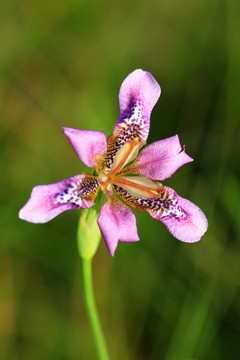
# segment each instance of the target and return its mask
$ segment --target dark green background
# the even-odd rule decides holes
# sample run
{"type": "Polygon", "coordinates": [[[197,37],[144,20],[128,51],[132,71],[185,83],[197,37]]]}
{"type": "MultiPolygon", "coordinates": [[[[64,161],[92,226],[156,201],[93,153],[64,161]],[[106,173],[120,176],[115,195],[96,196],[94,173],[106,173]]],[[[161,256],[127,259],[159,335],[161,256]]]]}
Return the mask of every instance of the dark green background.
{"type": "Polygon", "coordinates": [[[209,221],[209,229],[200,242],[195,244],[185,244],[172,237],[162,223],[153,220],[146,214],[137,214],[138,230],[141,242],[119,245],[112,259],[102,241],[93,263],[94,279],[97,302],[111,358],[128,360],[157,359],[169,360],[236,359],[240,358],[240,309],[239,294],[240,272],[240,187],[239,183],[240,133],[240,46],[240,3],[236,0],[171,0],[167,1],[139,0],[129,1],[43,0],[31,1],[3,0],[0,4],[0,137],[1,144],[0,275],[0,358],[12,360],[95,360],[95,351],[85,310],[79,261],[75,237],[79,211],[66,212],[47,224],[35,225],[19,220],[17,216],[18,210],[27,200],[34,185],[56,182],[86,170],[79,160],[61,131],[62,126],[104,131],[109,136],[118,117],[117,95],[121,83],[128,73],[138,68],[150,71],[161,85],[162,95],[152,114],[148,143],[177,134],[186,146],[186,152],[196,160],[180,169],[165,184],[171,186],[182,196],[196,203],[205,213],[209,221]]]}

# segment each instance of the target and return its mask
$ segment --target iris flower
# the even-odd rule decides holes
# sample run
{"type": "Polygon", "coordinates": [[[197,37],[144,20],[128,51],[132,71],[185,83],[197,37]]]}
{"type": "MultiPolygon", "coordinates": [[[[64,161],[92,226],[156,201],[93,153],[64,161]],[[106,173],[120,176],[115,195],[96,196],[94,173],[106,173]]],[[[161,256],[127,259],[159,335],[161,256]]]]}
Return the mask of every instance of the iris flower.
{"type": "Polygon", "coordinates": [[[76,175],[57,183],[37,186],[33,188],[30,199],[19,212],[20,218],[33,223],[44,223],[49,221],[66,210],[91,208],[95,205],[94,201],[100,189],[106,195],[106,202],[102,205],[98,218],[98,225],[109,252],[113,256],[119,242],[133,242],[139,240],[135,216],[130,208],[140,212],[147,211],[151,217],[162,222],[174,237],[185,242],[198,242],[207,229],[207,220],[203,212],[193,203],[179,196],[172,188],[165,186],[160,182],[170,177],[181,166],[194,160],[185,153],[185,149],[181,147],[178,135],[163,139],[146,146],[139,154],[139,150],[145,145],[149,133],[151,112],[159,98],[161,91],[160,86],[149,72],[138,69],[129,74],[122,84],[119,93],[119,100],[120,114],[112,135],[107,138],[103,132],[99,131],[80,130],[64,127],[63,131],[81,161],[87,166],[95,169],[94,174],[86,173],[76,175]]]}

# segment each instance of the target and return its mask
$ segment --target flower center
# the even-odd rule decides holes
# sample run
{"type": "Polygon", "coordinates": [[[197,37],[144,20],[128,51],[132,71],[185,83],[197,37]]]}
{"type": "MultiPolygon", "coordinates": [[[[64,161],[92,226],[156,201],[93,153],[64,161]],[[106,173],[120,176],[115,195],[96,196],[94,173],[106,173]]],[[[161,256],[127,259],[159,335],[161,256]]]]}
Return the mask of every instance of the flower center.
{"type": "Polygon", "coordinates": [[[105,193],[106,197],[110,197],[113,193],[113,189],[112,185],[116,185],[122,188],[128,192],[132,196],[142,198],[155,198],[159,196],[160,191],[162,187],[162,184],[153,182],[153,181],[143,176],[126,176],[122,176],[122,172],[126,169],[123,175],[128,175],[127,167],[123,170],[122,170],[128,163],[136,159],[139,149],[143,146],[144,142],[139,142],[137,138],[126,142],[118,151],[115,156],[111,167],[109,171],[100,170],[98,180],[100,184],[101,190],[105,193]]]}
{"type": "Polygon", "coordinates": [[[111,176],[107,175],[103,173],[99,173],[99,175],[98,179],[101,189],[107,197],[111,196],[112,195],[112,191],[111,176]]]}
{"type": "Polygon", "coordinates": [[[158,197],[160,192],[162,188],[162,184],[156,183],[145,177],[141,176],[120,176],[100,173],[98,179],[101,188],[107,197],[111,196],[113,192],[112,185],[116,185],[122,188],[128,192],[132,196],[142,198],[154,198],[158,197]]]}

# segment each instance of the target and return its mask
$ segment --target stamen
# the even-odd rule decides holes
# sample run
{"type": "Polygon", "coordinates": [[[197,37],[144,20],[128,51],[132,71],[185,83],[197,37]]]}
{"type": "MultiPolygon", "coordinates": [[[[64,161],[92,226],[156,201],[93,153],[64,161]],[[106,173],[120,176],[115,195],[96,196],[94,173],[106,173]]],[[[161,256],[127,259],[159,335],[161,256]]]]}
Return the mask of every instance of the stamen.
{"type": "Polygon", "coordinates": [[[135,160],[138,154],[139,149],[144,145],[144,142],[139,142],[137,138],[136,139],[128,141],[120,148],[115,156],[111,169],[109,174],[113,175],[118,173],[125,165],[134,160],[135,160]]]}
{"type": "Polygon", "coordinates": [[[143,198],[154,198],[158,197],[161,190],[163,186],[159,183],[155,183],[149,179],[139,176],[130,176],[126,177],[118,176],[113,176],[112,179],[112,183],[124,189],[132,196],[143,198]]]}

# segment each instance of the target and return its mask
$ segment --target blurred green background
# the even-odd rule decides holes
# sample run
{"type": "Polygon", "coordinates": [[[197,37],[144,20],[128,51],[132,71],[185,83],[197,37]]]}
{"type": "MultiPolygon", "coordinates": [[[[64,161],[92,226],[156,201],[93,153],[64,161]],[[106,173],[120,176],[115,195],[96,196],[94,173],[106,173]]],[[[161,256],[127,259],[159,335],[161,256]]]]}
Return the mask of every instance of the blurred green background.
{"type": "Polygon", "coordinates": [[[196,203],[208,217],[209,229],[201,241],[195,244],[185,244],[172,237],[162,223],[153,220],[146,214],[136,214],[141,242],[119,245],[114,258],[109,255],[102,240],[93,264],[96,298],[111,358],[129,360],[144,359],[185,360],[214,359],[240,359],[240,306],[239,295],[240,273],[240,186],[239,182],[240,134],[239,118],[240,110],[240,24],[239,20],[240,4],[238,0],[171,0],[167,1],[139,0],[130,1],[42,0],[33,1],[1,0],[0,5],[0,80],[1,198],[0,223],[1,240],[0,257],[0,359],[63,360],[95,359],[95,351],[83,299],[80,265],[75,237],[79,211],[66,212],[47,224],[35,225],[19,220],[16,214],[28,198],[33,185],[56,182],[85,170],[61,130],[62,126],[104,131],[109,136],[118,117],[117,94],[122,81],[133,69],[140,68],[150,71],[161,85],[162,95],[152,114],[149,143],[178,133],[182,144],[186,144],[186,151],[195,161],[182,167],[165,184],[171,186],[182,196],[196,203]]]}

